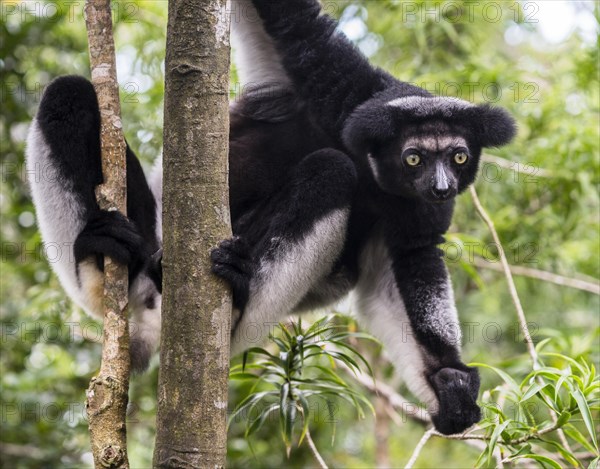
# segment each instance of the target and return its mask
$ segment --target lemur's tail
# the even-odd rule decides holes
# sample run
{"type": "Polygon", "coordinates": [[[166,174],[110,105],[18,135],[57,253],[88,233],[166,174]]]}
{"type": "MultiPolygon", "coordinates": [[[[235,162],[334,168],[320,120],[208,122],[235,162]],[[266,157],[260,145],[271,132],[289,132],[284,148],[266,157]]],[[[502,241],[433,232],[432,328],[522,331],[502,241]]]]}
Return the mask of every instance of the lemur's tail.
{"type": "Polygon", "coordinates": [[[275,48],[272,40],[264,30],[261,19],[256,10],[251,0],[232,0],[231,29],[232,44],[234,51],[234,57],[238,72],[239,81],[242,88],[261,88],[268,86],[279,88],[286,88],[290,85],[290,81],[284,69],[279,55],[275,48]]]}

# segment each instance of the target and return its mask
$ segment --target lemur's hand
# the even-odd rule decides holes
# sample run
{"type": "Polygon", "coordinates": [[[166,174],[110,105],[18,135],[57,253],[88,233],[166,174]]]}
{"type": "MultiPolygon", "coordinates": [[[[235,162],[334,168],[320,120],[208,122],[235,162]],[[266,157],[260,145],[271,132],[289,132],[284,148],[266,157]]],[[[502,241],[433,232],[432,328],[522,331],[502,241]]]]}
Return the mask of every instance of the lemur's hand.
{"type": "Polygon", "coordinates": [[[118,211],[110,211],[98,210],[88,220],[84,228],[75,240],[74,249],[75,259],[78,263],[88,257],[96,257],[99,269],[103,268],[102,256],[107,256],[120,264],[131,265],[143,259],[147,256],[145,241],[134,222],[118,211]]]}
{"type": "Polygon", "coordinates": [[[476,423],[481,419],[481,412],[476,402],[480,381],[478,371],[474,368],[465,367],[464,369],[448,368],[443,368],[431,375],[430,380],[438,399],[439,407],[436,412],[432,412],[432,419],[435,427],[441,434],[453,434],[462,432],[476,423]]]}
{"type": "Polygon", "coordinates": [[[218,247],[211,252],[212,268],[213,273],[219,276],[228,282],[232,289],[234,306],[242,312],[248,300],[250,281],[253,275],[254,267],[249,247],[243,238],[235,236],[232,238],[221,242],[218,247]]]}

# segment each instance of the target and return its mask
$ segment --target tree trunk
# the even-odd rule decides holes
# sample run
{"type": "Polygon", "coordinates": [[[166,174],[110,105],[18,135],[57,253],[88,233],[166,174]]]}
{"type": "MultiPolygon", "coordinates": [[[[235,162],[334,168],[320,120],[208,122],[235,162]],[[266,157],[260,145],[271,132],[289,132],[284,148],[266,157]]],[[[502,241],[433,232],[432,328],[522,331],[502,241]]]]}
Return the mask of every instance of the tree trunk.
{"type": "Polygon", "coordinates": [[[225,0],[170,0],[167,34],[165,104],[163,204],[163,283],[162,328],[156,445],[154,455],[154,467],[224,467],[226,454],[226,424],[231,302],[228,286],[211,273],[210,252],[220,241],[231,236],[228,193],[228,143],[229,125],[228,102],[229,76],[229,19],[225,0]]]}
{"type": "MultiPolygon", "coordinates": [[[[99,375],[91,380],[87,393],[87,409],[91,443],[95,466],[129,468],[126,441],[126,419],[130,366],[128,321],[127,316],[128,286],[128,267],[114,263],[109,257],[104,258],[104,316],[102,362],[99,375]]],[[[119,90],[117,80],[110,0],[87,0],[85,7],[86,24],[88,36],[92,82],[97,93],[101,116],[101,145],[103,184],[99,186],[96,194],[99,206],[104,210],[117,210],[126,215],[126,149],[120,116],[119,90]]]]}

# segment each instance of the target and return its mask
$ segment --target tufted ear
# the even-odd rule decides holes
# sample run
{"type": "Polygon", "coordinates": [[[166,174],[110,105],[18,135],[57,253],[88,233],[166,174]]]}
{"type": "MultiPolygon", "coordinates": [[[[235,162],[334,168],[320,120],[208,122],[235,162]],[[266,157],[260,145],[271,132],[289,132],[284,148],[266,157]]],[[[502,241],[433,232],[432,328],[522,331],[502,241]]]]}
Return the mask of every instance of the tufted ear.
{"type": "Polygon", "coordinates": [[[366,154],[370,149],[373,144],[391,139],[395,136],[397,126],[393,117],[391,110],[378,102],[367,101],[353,112],[346,122],[342,134],[342,139],[344,144],[350,152],[357,156],[366,154]]]}
{"type": "Polygon", "coordinates": [[[474,129],[476,129],[476,135],[482,147],[496,147],[504,145],[510,142],[516,134],[517,128],[514,120],[507,111],[501,108],[491,106],[487,104],[475,106],[472,112],[472,124],[474,129]]]}

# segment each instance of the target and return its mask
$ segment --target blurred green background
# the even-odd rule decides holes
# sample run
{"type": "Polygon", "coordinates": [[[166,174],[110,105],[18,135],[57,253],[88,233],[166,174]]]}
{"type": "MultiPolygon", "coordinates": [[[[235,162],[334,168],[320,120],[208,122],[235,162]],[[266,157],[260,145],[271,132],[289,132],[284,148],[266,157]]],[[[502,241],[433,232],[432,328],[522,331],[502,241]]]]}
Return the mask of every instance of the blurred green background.
{"type": "MultiPolygon", "coordinates": [[[[487,153],[476,187],[482,202],[493,218],[511,264],[526,268],[528,273],[545,271],[584,281],[593,290],[600,276],[599,185],[600,91],[598,61],[599,8],[596,2],[564,1],[521,2],[417,1],[377,1],[325,2],[325,9],[342,20],[340,28],[376,63],[403,80],[413,82],[435,93],[504,106],[518,119],[519,133],[514,144],[487,153]]],[[[60,74],[90,75],[82,1],[22,2],[4,0],[0,7],[1,133],[1,307],[0,450],[3,467],[33,468],[92,467],[84,408],[84,390],[99,364],[100,326],[84,315],[64,294],[47,261],[60,253],[43,251],[23,165],[25,135],[46,84],[60,74]]],[[[505,280],[495,267],[499,266],[490,233],[476,213],[468,193],[460,196],[446,250],[463,328],[465,361],[489,363],[522,378],[531,367],[505,280]]],[[[148,169],[162,145],[163,63],[167,14],[167,1],[126,1],[114,3],[115,41],[126,139],[148,169]]],[[[393,420],[372,395],[378,414],[358,421],[355,410],[339,401],[333,418],[324,407],[315,412],[310,431],[326,461],[333,467],[403,466],[423,433],[423,427],[406,418],[393,420]]],[[[554,350],[599,366],[599,294],[520,275],[515,280],[535,342],[551,337],[554,350]]],[[[244,422],[234,422],[230,429],[228,461],[230,467],[310,467],[316,464],[306,444],[294,449],[287,460],[276,418],[248,442],[244,437],[244,422]]],[[[155,426],[157,361],[154,357],[150,372],[132,379],[129,424],[130,461],[133,467],[150,467],[155,426]]],[[[479,451],[462,443],[437,438],[429,442],[416,467],[472,467],[479,451]]],[[[379,376],[403,391],[382,353],[371,346],[366,351],[379,376]]],[[[246,395],[247,385],[233,381],[230,393],[232,407],[246,395]]],[[[482,390],[500,383],[496,375],[482,369],[482,390]]],[[[232,99],[240,90],[232,73],[232,99]]]]}

